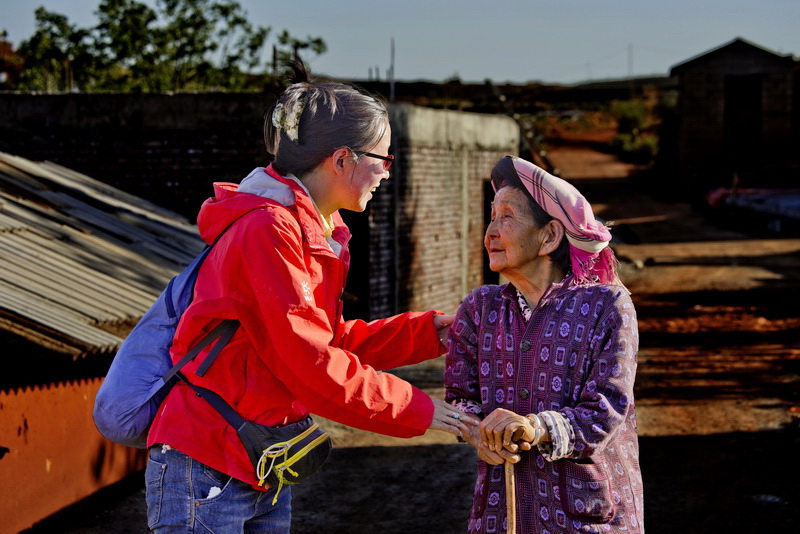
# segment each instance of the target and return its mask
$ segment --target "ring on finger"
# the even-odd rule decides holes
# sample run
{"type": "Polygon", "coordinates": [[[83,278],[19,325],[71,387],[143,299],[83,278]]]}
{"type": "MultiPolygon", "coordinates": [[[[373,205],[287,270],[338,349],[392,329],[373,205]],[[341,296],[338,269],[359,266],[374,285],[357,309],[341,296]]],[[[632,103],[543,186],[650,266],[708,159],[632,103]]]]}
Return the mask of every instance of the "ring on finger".
{"type": "Polygon", "coordinates": [[[456,412],[452,412],[450,415],[450,417],[454,419],[459,420],[461,419],[461,415],[460,414],[456,412]]]}

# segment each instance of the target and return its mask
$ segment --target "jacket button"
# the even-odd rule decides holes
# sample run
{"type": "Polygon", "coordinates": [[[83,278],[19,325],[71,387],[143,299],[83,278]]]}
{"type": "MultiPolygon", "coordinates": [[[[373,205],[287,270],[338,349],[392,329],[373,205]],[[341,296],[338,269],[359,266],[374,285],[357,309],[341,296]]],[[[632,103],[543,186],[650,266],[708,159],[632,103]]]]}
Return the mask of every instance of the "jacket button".
{"type": "Polygon", "coordinates": [[[530,393],[528,389],[526,388],[521,388],[519,391],[519,396],[523,399],[527,399],[530,395],[530,393]]]}
{"type": "Polygon", "coordinates": [[[531,344],[529,341],[525,340],[523,340],[520,345],[520,347],[522,351],[526,351],[530,350],[531,346],[531,344]]]}

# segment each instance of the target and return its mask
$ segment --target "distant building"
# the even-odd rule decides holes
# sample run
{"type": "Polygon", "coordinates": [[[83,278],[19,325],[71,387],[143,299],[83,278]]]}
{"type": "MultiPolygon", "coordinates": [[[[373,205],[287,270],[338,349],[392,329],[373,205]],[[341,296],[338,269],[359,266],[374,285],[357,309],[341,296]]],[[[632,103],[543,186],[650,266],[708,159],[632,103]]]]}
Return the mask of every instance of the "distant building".
{"type": "Polygon", "coordinates": [[[709,190],[717,186],[731,186],[734,182],[751,187],[770,185],[785,185],[793,180],[796,188],[800,140],[800,70],[793,56],[772,52],[738,37],[726,44],[672,67],[670,75],[679,79],[679,126],[677,164],[682,183],[709,190]]]}

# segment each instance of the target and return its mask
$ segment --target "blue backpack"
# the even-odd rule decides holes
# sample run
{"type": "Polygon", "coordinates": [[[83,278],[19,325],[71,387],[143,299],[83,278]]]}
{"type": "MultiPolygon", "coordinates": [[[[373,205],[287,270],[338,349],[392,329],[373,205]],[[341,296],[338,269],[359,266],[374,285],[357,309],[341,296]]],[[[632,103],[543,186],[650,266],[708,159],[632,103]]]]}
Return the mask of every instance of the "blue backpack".
{"type": "Polygon", "coordinates": [[[122,343],[96,396],[93,413],[94,422],[100,433],[108,439],[132,447],[145,448],[148,430],[160,405],[177,379],[185,379],[178,371],[211,343],[216,343],[196,373],[201,377],[238,328],[238,321],[226,319],[210,332],[174,366],[170,356],[170,349],[178,322],[192,300],[195,283],[199,269],[211,249],[207,247],[185,270],[170,280],[166,288],[122,343]]]}
{"type": "Polygon", "coordinates": [[[184,381],[221,413],[231,424],[240,425],[243,421],[223,399],[209,390],[193,385],[178,371],[215,340],[217,341],[195,373],[199,377],[204,375],[219,353],[238,329],[240,323],[232,319],[225,319],[211,331],[177,363],[173,365],[170,354],[170,350],[179,320],[193,299],[194,287],[200,267],[214,245],[233,224],[233,221],[216,238],[184,271],[172,278],[163,292],[122,343],[96,396],[93,412],[95,425],[102,435],[112,441],[136,448],[145,448],[148,431],[158,409],[177,379],[184,381]]]}
{"type": "Polygon", "coordinates": [[[220,396],[211,390],[194,385],[178,371],[213,342],[214,345],[194,374],[202,377],[241,324],[236,320],[225,318],[177,363],[172,365],[170,350],[179,320],[192,301],[197,274],[212,246],[208,246],[183,272],[173,278],[153,305],[132,330],[120,347],[96,396],[93,413],[96,428],[109,440],[132,447],[145,448],[149,429],[157,411],[176,380],[181,380],[215,408],[236,431],[255,471],[260,486],[266,483],[278,489],[273,500],[274,504],[282,487],[302,482],[318,471],[328,457],[332,446],[330,436],[314,422],[310,415],[303,420],[276,428],[257,424],[244,419],[220,396]]]}

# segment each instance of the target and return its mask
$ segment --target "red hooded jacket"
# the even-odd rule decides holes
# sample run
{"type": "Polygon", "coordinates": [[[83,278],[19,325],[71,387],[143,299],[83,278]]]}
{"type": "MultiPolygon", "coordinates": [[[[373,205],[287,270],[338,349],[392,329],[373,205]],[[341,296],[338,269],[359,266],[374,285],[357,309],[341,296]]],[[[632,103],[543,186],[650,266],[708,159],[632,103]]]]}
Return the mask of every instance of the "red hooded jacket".
{"type": "MultiPolygon", "coordinates": [[[[425,393],[392,374],[377,372],[434,358],[443,353],[432,318],[438,312],[408,313],[367,323],[359,320],[343,321],[341,299],[350,260],[347,244],[351,235],[338,213],[334,213],[333,239],[343,246],[337,257],[324,235],[320,216],[307,192],[298,182],[280,176],[270,168],[254,170],[246,180],[268,186],[258,195],[237,191],[237,184],[215,183],[215,196],[204,203],[197,220],[201,235],[208,244],[232,224],[212,250],[199,271],[193,301],[179,323],[171,351],[175,362],[224,318],[238,319],[242,325],[203,378],[193,373],[204,358],[203,353],[183,369],[189,381],[219,393],[243,418],[265,425],[282,425],[301,420],[310,412],[353,427],[399,437],[421,436],[432,422],[433,403],[425,393]]],[[[158,411],[148,437],[148,445],[166,444],[215,469],[257,487],[257,477],[235,430],[206,402],[180,381],[171,391],[158,411]]]]}

